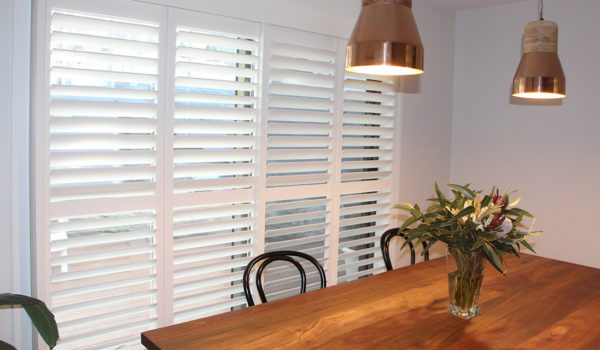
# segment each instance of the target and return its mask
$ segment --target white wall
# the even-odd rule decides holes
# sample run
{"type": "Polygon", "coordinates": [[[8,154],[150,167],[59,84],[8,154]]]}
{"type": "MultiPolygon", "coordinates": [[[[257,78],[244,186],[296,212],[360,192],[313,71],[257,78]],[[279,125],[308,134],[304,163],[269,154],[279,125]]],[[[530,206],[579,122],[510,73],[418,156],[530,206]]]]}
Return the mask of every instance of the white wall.
{"type": "Polygon", "coordinates": [[[512,79],[520,59],[520,45],[525,23],[536,19],[537,1],[528,0],[524,2],[458,12],[456,19],[455,75],[451,170],[451,181],[459,183],[472,182],[476,187],[488,189],[494,184],[504,188],[518,189],[523,198],[520,206],[537,216],[536,228],[544,230],[543,236],[533,238],[534,246],[540,255],[600,268],[600,229],[598,223],[600,164],[600,114],[598,110],[600,71],[596,66],[600,60],[600,47],[598,39],[600,32],[600,3],[596,0],[546,0],[544,18],[559,23],[559,54],[567,80],[567,97],[560,105],[518,105],[510,103],[509,95],[512,79]]]}
{"type": "Polygon", "coordinates": [[[136,0],[152,3],[194,10],[203,12],[253,21],[272,24],[299,29],[307,31],[336,36],[342,38],[349,38],[353,27],[361,8],[361,0],[242,0],[136,0]]]}
{"type": "MultiPolygon", "coordinates": [[[[439,6],[435,6],[421,1],[413,1],[413,11],[425,49],[424,74],[419,76],[402,78],[403,106],[401,117],[400,156],[400,179],[397,185],[399,202],[417,203],[427,205],[426,199],[434,194],[434,182],[445,183],[449,181],[450,173],[450,160],[453,74],[454,60],[454,40],[455,12],[439,6]]],[[[404,252],[399,257],[391,256],[397,261],[394,266],[401,266],[408,263],[409,256],[404,252]]],[[[432,249],[432,257],[442,255],[445,248],[440,243],[432,249]]],[[[402,211],[397,211],[398,219],[403,220],[406,216],[402,211]]],[[[417,262],[422,259],[417,255],[417,262]]]]}
{"type": "Polygon", "coordinates": [[[414,13],[425,49],[424,75],[403,78],[403,106],[401,126],[401,163],[399,188],[401,201],[426,205],[425,198],[430,198],[434,191],[434,182],[445,183],[450,179],[450,154],[451,136],[453,71],[454,65],[454,11],[414,1],[414,13]]]}
{"type": "MultiPolygon", "coordinates": [[[[30,240],[29,229],[28,151],[29,99],[29,47],[31,2],[23,0],[11,0],[0,3],[0,46],[6,50],[0,57],[0,293],[10,292],[31,295],[29,244],[30,240]]],[[[22,309],[11,311],[0,309],[0,339],[7,341],[21,349],[30,348],[31,331],[31,323],[22,309]]]]}

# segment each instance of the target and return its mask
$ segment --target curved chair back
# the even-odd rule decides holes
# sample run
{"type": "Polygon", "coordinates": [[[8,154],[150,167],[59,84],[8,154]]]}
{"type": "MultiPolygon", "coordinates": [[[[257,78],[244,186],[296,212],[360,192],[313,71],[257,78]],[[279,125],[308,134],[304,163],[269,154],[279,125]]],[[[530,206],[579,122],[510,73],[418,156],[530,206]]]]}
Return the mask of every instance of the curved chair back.
{"type": "MultiPolygon", "coordinates": [[[[387,271],[391,271],[393,268],[391,261],[389,250],[389,246],[392,238],[395,236],[399,236],[403,238],[407,238],[403,232],[399,232],[397,228],[393,228],[389,229],[382,234],[380,241],[380,246],[382,254],[387,271]]],[[[415,264],[416,260],[415,250],[412,242],[407,242],[410,249],[411,260],[411,264],[415,264]]],[[[427,250],[424,255],[424,261],[429,261],[429,253],[427,250]]],[[[424,249],[428,245],[425,241],[422,244],[424,249]]]]}
{"type": "Polygon", "coordinates": [[[306,273],[300,262],[293,257],[302,258],[310,262],[314,265],[320,276],[320,288],[326,288],[326,280],[325,271],[316,259],[308,254],[296,251],[274,251],[261,254],[252,259],[247,265],[244,271],[243,278],[243,287],[248,306],[255,305],[250,289],[250,276],[253,269],[256,265],[259,265],[256,272],[256,287],[262,303],[267,302],[262,283],[262,277],[267,266],[274,261],[285,261],[289,262],[297,268],[300,274],[301,282],[301,287],[300,294],[306,293],[306,273]]]}

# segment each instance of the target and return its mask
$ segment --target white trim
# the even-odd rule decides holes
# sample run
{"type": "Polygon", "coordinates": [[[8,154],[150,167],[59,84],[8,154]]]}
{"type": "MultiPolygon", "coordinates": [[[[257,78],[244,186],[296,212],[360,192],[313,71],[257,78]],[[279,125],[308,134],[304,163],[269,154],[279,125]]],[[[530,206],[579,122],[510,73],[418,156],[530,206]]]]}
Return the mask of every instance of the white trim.
{"type": "Polygon", "coordinates": [[[159,52],[165,52],[165,55],[159,56],[158,113],[157,118],[159,122],[157,130],[157,169],[161,169],[161,163],[163,171],[157,171],[156,188],[156,258],[157,325],[161,327],[173,324],[173,241],[172,237],[173,227],[173,165],[173,122],[174,106],[173,102],[174,94],[175,75],[169,73],[175,71],[175,22],[172,10],[162,11],[162,17],[160,29],[159,52]]]}

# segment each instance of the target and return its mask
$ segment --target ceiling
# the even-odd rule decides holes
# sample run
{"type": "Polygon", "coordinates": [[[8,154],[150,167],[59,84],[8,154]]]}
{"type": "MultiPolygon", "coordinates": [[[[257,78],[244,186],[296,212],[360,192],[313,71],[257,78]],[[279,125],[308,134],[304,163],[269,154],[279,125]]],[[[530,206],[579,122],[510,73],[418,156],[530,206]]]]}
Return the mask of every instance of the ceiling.
{"type": "Polygon", "coordinates": [[[419,1],[454,10],[462,10],[472,8],[489,6],[498,5],[506,3],[511,3],[525,1],[523,0],[413,0],[413,3],[419,1]]]}

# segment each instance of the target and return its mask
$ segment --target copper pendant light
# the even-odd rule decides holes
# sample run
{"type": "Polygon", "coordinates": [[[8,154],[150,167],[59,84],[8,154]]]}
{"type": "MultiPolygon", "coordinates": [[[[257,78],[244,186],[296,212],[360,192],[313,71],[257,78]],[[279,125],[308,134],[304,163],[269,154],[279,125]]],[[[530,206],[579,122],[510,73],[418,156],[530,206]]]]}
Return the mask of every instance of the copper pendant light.
{"type": "Polygon", "coordinates": [[[557,52],[558,25],[555,22],[543,20],[543,1],[539,0],[539,7],[540,19],[526,24],[523,40],[523,54],[520,63],[513,80],[513,96],[521,98],[540,99],[561,99],[566,97],[566,81],[557,52]]]}
{"type": "Polygon", "coordinates": [[[362,0],[362,9],[347,46],[346,61],[346,71],[377,75],[414,75],[423,73],[423,66],[424,50],[412,12],[412,0],[362,0]]]}

